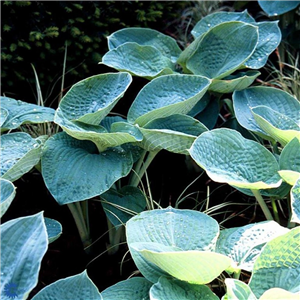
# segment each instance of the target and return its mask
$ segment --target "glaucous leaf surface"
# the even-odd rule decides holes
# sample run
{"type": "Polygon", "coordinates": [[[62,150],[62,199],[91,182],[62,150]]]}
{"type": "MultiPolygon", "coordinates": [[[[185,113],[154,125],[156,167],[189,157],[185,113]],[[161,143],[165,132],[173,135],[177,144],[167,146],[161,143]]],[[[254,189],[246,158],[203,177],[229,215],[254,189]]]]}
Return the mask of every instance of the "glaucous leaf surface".
{"type": "Polygon", "coordinates": [[[243,299],[252,300],[257,300],[257,299],[251,290],[251,288],[245,283],[239,280],[231,278],[227,278],[225,279],[226,289],[226,293],[222,298],[222,300],[239,300],[243,299]]]}
{"type": "Polygon", "coordinates": [[[290,292],[299,292],[300,290],[299,282],[300,276],[300,249],[299,245],[300,233],[300,227],[293,228],[287,233],[276,238],[268,242],[263,249],[260,255],[255,261],[252,275],[250,279],[249,285],[256,297],[260,297],[264,292],[271,288],[275,287],[284,289],[290,292]]]}
{"type": "Polygon", "coordinates": [[[121,190],[116,190],[112,188],[106,192],[101,195],[102,205],[105,213],[108,218],[112,224],[116,227],[123,225],[133,216],[141,212],[145,209],[146,205],[146,201],[145,196],[141,191],[141,190],[133,186],[124,186],[121,190]]]}
{"type": "Polygon", "coordinates": [[[267,87],[252,87],[239,91],[235,91],[233,94],[233,104],[236,117],[239,123],[245,128],[251,131],[262,134],[265,137],[269,135],[263,130],[260,127],[256,122],[251,109],[258,106],[265,106],[270,108],[278,113],[283,115],[291,119],[296,123],[300,122],[300,117],[298,113],[300,109],[300,103],[293,97],[289,94],[281,90],[275,88],[267,87]]]}
{"type": "Polygon", "coordinates": [[[146,126],[139,128],[143,135],[143,141],[137,144],[148,151],[159,151],[165,149],[171,152],[183,154],[188,154],[187,149],[189,149],[196,138],[198,136],[202,133],[208,130],[205,125],[204,125],[197,120],[189,116],[185,115],[176,114],[168,117],[156,119],[147,123],[146,126]]]}
{"type": "Polygon", "coordinates": [[[73,299],[81,300],[85,300],[89,299],[94,300],[101,300],[103,299],[97,288],[90,278],[85,270],[81,273],[77,275],[72,276],[58,280],[53,283],[48,285],[36,294],[31,300],[47,300],[52,299],[75,300],[73,299]]]}
{"type": "Polygon", "coordinates": [[[36,139],[32,138],[29,134],[22,132],[16,132],[7,134],[1,136],[1,156],[0,160],[1,164],[1,177],[8,180],[12,182],[18,179],[23,175],[28,172],[39,162],[41,155],[41,151],[42,143],[40,139],[36,139]]]}
{"type": "Polygon", "coordinates": [[[16,194],[16,189],[12,182],[2,178],[0,178],[0,217],[2,217],[9,207],[14,198],[16,194]]]}
{"type": "MultiPolygon", "coordinates": [[[[124,72],[118,73],[109,73],[97,75],[87,78],[73,85],[67,93],[62,99],[59,105],[59,109],[63,112],[62,116],[68,120],[78,121],[92,125],[99,125],[101,121],[111,110],[123,96],[132,81],[131,74],[124,72]]],[[[60,125],[56,115],[54,121],[60,125]]]]}
{"type": "Polygon", "coordinates": [[[239,132],[230,129],[223,128],[205,132],[200,135],[195,141],[189,151],[190,155],[199,166],[206,170],[209,177],[214,181],[227,183],[235,187],[253,189],[261,189],[277,187],[281,184],[281,179],[278,174],[279,166],[274,156],[264,147],[255,141],[244,139],[239,132]]]}
{"type": "Polygon", "coordinates": [[[55,113],[54,109],[33,104],[32,104],[11,98],[7,97],[1,97],[1,122],[4,121],[1,127],[1,132],[17,128],[21,125],[27,123],[37,123],[52,122],[54,117],[54,113],[55,113]]]}
{"type": "Polygon", "coordinates": [[[258,38],[258,27],[242,22],[231,21],[233,22],[226,22],[218,25],[209,30],[206,34],[202,36],[197,48],[186,62],[186,66],[193,74],[202,75],[212,79],[220,79],[225,77],[232,73],[247,61],[253,53],[257,44],[258,38]]]}
{"type": "Polygon", "coordinates": [[[105,289],[101,293],[103,300],[123,300],[127,299],[134,300],[149,300],[149,291],[153,283],[142,277],[135,277],[122,281],[121,281],[105,289]]]}
{"type": "Polygon", "coordinates": [[[167,278],[165,277],[161,277],[158,282],[153,285],[150,290],[150,300],[197,300],[201,299],[206,300],[218,300],[219,298],[212,292],[208,286],[204,285],[196,285],[174,279],[167,278]]]}
{"type": "Polygon", "coordinates": [[[88,199],[101,194],[108,190],[118,179],[125,176],[130,172],[132,165],[132,160],[131,153],[126,152],[120,147],[110,148],[103,152],[99,153],[95,145],[89,141],[81,141],[73,138],[62,132],[53,136],[46,142],[44,147],[41,161],[42,165],[42,174],[46,185],[50,192],[60,205],[88,199]]]}
{"type": "Polygon", "coordinates": [[[9,112],[8,114],[8,110],[1,107],[0,110],[0,122],[1,132],[5,130],[2,130],[2,126],[6,120],[8,116],[9,112]]]}
{"type": "Polygon", "coordinates": [[[42,259],[48,248],[48,242],[46,229],[43,218],[43,213],[39,213],[34,215],[26,217],[22,217],[8,221],[1,225],[1,285],[0,289],[1,293],[1,299],[17,298],[18,299],[26,299],[31,290],[35,287],[38,281],[38,277],[42,259]]]}
{"type": "Polygon", "coordinates": [[[62,225],[57,221],[53,219],[48,218],[44,218],[44,220],[47,232],[48,238],[48,242],[51,243],[55,241],[55,240],[59,238],[62,233],[62,225]]]}
{"type": "Polygon", "coordinates": [[[261,300],[283,300],[281,299],[288,300],[299,300],[300,295],[299,291],[298,293],[293,293],[280,288],[272,288],[263,293],[263,295],[258,299],[261,300]]]}
{"type": "Polygon", "coordinates": [[[259,5],[268,16],[275,16],[283,14],[297,7],[300,3],[300,1],[277,1],[279,0],[273,1],[266,1],[258,0],[259,5]]]}
{"type": "Polygon", "coordinates": [[[287,228],[281,226],[277,223],[273,221],[266,221],[240,227],[225,229],[220,231],[220,235],[217,242],[216,252],[223,254],[231,258],[236,264],[236,269],[243,269],[247,271],[251,272],[253,267],[254,262],[260,252],[257,248],[257,246],[262,245],[276,237],[284,234],[289,231],[287,228]],[[249,256],[251,258],[249,261],[249,256]]]}
{"type": "Polygon", "coordinates": [[[169,58],[165,56],[156,48],[152,46],[144,45],[145,46],[132,42],[127,42],[107,52],[102,58],[102,63],[117,70],[122,71],[126,71],[133,75],[144,77],[148,79],[152,79],[158,76],[174,73],[175,65],[169,58]]]}
{"type": "Polygon", "coordinates": [[[291,222],[295,222],[299,224],[300,224],[300,176],[293,187],[292,186],[291,193],[291,209],[292,211],[291,222]]]}
{"type": "Polygon", "coordinates": [[[189,210],[179,210],[171,208],[158,210],[146,211],[130,219],[126,225],[126,230],[127,242],[134,261],[138,268],[145,277],[152,282],[156,282],[160,276],[167,274],[161,271],[158,267],[150,263],[137,251],[131,247],[131,244],[138,242],[142,243],[147,242],[149,247],[151,243],[159,244],[166,247],[173,246],[184,251],[187,250],[214,251],[217,237],[219,233],[219,227],[217,222],[212,218],[200,212],[189,210]]]}
{"type": "Polygon", "coordinates": [[[206,92],[211,82],[209,79],[202,76],[176,74],[161,76],[153,80],[143,87],[132,104],[128,112],[128,121],[137,124],[142,127],[147,123],[156,119],[170,116],[174,114],[186,114],[193,108],[206,92]]]}
{"type": "Polygon", "coordinates": [[[180,48],[177,44],[176,40],[171,37],[161,33],[155,30],[147,28],[140,28],[136,27],[134,28],[125,28],[117,31],[107,37],[109,50],[114,49],[123,44],[129,42],[134,42],[140,45],[145,45],[152,46],[159,50],[162,54],[170,59],[175,64],[181,52],[180,48]]]}

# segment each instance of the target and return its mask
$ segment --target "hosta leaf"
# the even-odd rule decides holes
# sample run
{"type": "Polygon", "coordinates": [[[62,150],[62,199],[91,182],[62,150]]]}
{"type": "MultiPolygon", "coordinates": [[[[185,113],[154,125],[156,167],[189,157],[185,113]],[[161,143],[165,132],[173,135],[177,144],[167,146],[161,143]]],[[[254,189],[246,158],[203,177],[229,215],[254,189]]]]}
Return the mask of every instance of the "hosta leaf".
{"type": "Polygon", "coordinates": [[[261,300],[283,300],[281,299],[288,300],[299,300],[300,294],[300,293],[292,293],[283,289],[279,288],[272,288],[263,293],[263,295],[258,299],[261,300]]]}
{"type": "Polygon", "coordinates": [[[127,42],[112,50],[106,53],[102,58],[102,63],[117,70],[122,71],[126,71],[134,75],[150,79],[166,74],[170,74],[174,73],[175,64],[167,57],[162,54],[158,49],[152,46],[145,45],[145,46],[132,42],[127,42]]]}
{"type": "Polygon", "coordinates": [[[145,209],[146,205],[146,200],[144,195],[141,190],[135,187],[131,186],[126,186],[119,190],[111,189],[101,195],[102,205],[107,217],[114,226],[118,227],[125,224],[130,218],[136,214],[141,212],[145,209]]]}
{"type": "Polygon", "coordinates": [[[251,23],[255,22],[255,19],[250,16],[246,10],[242,12],[218,12],[210,14],[201,19],[195,26],[191,32],[191,33],[195,39],[205,33],[213,27],[222,23],[230,21],[241,21],[247,23],[251,23]]]}
{"type": "Polygon", "coordinates": [[[150,121],[159,118],[167,117],[174,114],[187,114],[197,103],[205,93],[209,87],[210,81],[209,79],[201,76],[175,74],[173,75],[169,75],[158,77],[150,82],[141,90],[132,104],[128,112],[128,121],[132,123],[136,123],[140,126],[143,126],[150,121]]]}
{"type": "Polygon", "coordinates": [[[291,193],[291,209],[292,211],[291,222],[295,222],[299,224],[300,224],[300,177],[298,177],[298,179],[293,187],[292,186],[291,193]]]}
{"type": "Polygon", "coordinates": [[[1,224],[1,299],[15,298],[22,299],[26,299],[29,293],[36,285],[38,281],[38,277],[42,259],[47,250],[48,244],[47,235],[42,213],[39,213],[32,216],[18,218],[1,224]]]}
{"type": "Polygon", "coordinates": [[[253,115],[256,122],[264,132],[265,132],[275,140],[280,142],[281,144],[285,145],[295,137],[300,135],[300,123],[297,125],[297,120],[293,120],[287,116],[278,112],[267,106],[258,106],[251,109],[253,115]]]}
{"type": "Polygon", "coordinates": [[[170,279],[165,277],[161,277],[158,282],[153,285],[150,290],[150,300],[197,300],[201,299],[210,300],[218,300],[219,298],[212,292],[208,286],[204,285],[197,285],[191,284],[181,281],[174,279],[170,279]]]}
{"type": "Polygon", "coordinates": [[[275,158],[265,147],[254,141],[243,138],[241,134],[234,130],[222,128],[213,130],[208,132],[205,132],[196,139],[189,151],[190,155],[200,167],[204,168],[211,179],[217,182],[225,182],[235,187],[253,189],[261,189],[277,187],[281,184],[281,180],[278,174],[279,167],[275,158]]]}
{"type": "Polygon", "coordinates": [[[53,219],[48,218],[44,218],[44,220],[47,232],[48,238],[49,243],[51,243],[55,241],[55,240],[59,238],[62,233],[62,225],[57,221],[53,219]]]}
{"type": "MultiPolygon", "coordinates": [[[[3,125],[7,118],[9,113],[8,114],[8,110],[1,107],[0,110],[0,128],[3,125]]],[[[2,130],[2,128],[1,128],[1,132],[2,130]]]]}
{"type": "Polygon", "coordinates": [[[222,79],[214,79],[211,84],[209,88],[210,91],[221,93],[230,93],[236,90],[242,90],[246,88],[252,84],[253,82],[261,73],[257,71],[249,71],[245,72],[240,72],[234,75],[230,75],[222,79]]]}
{"type": "Polygon", "coordinates": [[[216,99],[211,99],[210,101],[203,111],[202,111],[194,117],[194,118],[198,120],[202,123],[209,129],[213,129],[216,124],[217,120],[219,116],[219,106],[218,101],[214,100],[216,99]]]}
{"type": "Polygon", "coordinates": [[[21,125],[27,123],[40,123],[49,122],[53,121],[55,111],[52,108],[44,107],[37,105],[28,103],[18,100],[13,99],[8,97],[1,97],[1,108],[6,110],[6,112],[1,110],[1,121],[5,120],[1,127],[1,132],[7,130],[16,129],[21,125]]]}
{"type": "Polygon", "coordinates": [[[299,117],[300,103],[296,99],[289,94],[281,90],[269,87],[252,87],[239,91],[235,91],[233,94],[233,103],[236,116],[239,123],[245,128],[251,131],[262,134],[265,136],[269,136],[264,130],[262,130],[256,122],[252,113],[251,108],[258,106],[266,106],[298,123],[300,116],[299,117]]]}
{"type": "Polygon", "coordinates": [[[257,299],[251,290],[251,288],[245,283],[239,280],[230,278],[226,278],[225,280],[226,288],[226,293],[222,298],[222,300],[239,300],[243,299],[252,300],[257,300],[257,299]]]}
{"type": "Polygon", "coordinates": [[[189,250],[210,251],[215,249],[216,240],[219,233],[219,227],[217,222],[210,217],[200,212],[189,210],[180,210],[169,208],[168,209],[156,210],[143,212],[129,220],[126,225],[126,231],[127,241],[133,258],[138,268],[145,277],[152,282],[156,282],[160,276],[166,274],[153,264],[146,261],[140,253],[132,248],[130,244],[137,242],[143,242],[159,244],[166,247],[174,246],[183,250],[189,250]]]}
{"type": "Polygon", "coordinates": [[[170,59],[174,64],[177,59],[181,52],[181,51],[175,40],[171,37],[161,33],[155,30],[147,28],[125,28],[115,32],[108,37],[108,44],[109,50],[114,49],[123,44],[127,42],[134,42],[140,45],[145,45],[152,46],[158,49],[162,54],[170,59]]]}
{"type": "Polygon", "coordinates": [[[100,293],[102,294],[103,300],[123,300],[127,299],[138,300],[149,300],[149,291],[153,283],[150,282],[144,278],[140,277],[135,277],[122,281],[121,281],[112,286],[109,287],[100,293]]]}
{"type": "Polygon", "coordinates": [[[1,207],[0,213],[0,217],[2,217],[9,207],[14,198],[16,193],[16,189],[14,185],[9,181],[5,179],[1,178],[0,179],[0,209],[1,207]]]}
{"type": "MultiPolygon", "coordinates": [[[[124,72],[122,73],[111,73],[96,75],[85,79],[75,84],[62,99],[59,105],[59,110],[61,110],[65,119],[69,120],[74,120],[93,125],[99,125],[101,121],[112,109],[124,94],[133,79],[130,74],[124,72]]],[[[55,116],[55,122],[57,122],[57,116],[55,116]]]]}
{"type": "Polygon", "coordinates": [[[59,204],[65,204],[83,200],[99,195],[108,190],[114,182],[128,174],[132,166],[132,158],[130,153],[126,152],[121,148],[110,148],[104,152],[98,153],[96,146],[90,141],[80,141],[73,138],[62,132],[51,137],[45,144],[42,157],[42,174],[46,185],[50,192],[59,204]]]}
{"type": "Polygon", "coordinates": [[[300,227],[296,227],[287,233],[276,238],[267,243],[263,249],[260,255],[255,262],[252,275],[249,284],[254,294],[259,297],[267,290],[274,287],[281,288],[291,292],[299,292],[300,290],[299,282],[300,278],[300,249],[299,245],[300,231],[300,227]]]}
{"type": "Polygon", "coordinates": [[[140,128],[144,138],[142,142],[138,144],[148,151],[159,151],[165,149],[171,152],[184,154],[188,154],[187,149],[189,149],[196,138],[198,136],[203,132],[208,130],[204,125],[197,120],[191,117],[184,115],[177,114],[164,118],[156,119],[148,123],[142,128],[140,128]]]}
{"type": "Polygon", "coordinates": [[[268,15],[269,16],[275,16],[280,15],[294,9],[295,8],[300,4],[300,1],[277,1],[279,0],[273,1],[265,1],[259,0],[258,2],[261,7],[268,15]]]}
{"type": "Polygon", "coordinates": [[[101,300],[103,299],[97,288],[90,278],[85,270],[81,273],[77,275],[72,276],[58,280],[51,284],[47,286],[37,293],[31,300],[41,300],[55,299],[74,300],[72,299],[85,300],[90,299],[97,300],[101,300]]]}
{"type": "Polygon", "coordinates": [[[271,22],[265,22],[253,23],[253,25],[258,26],[259,36],[258,43],[254,52],[251,56],[246,62],[245,65],[247,68],[258,69],[263,67],[266,63],[269,55],[276,49],[279,44],[281,40],[281,31],[278,25],[278,21],[271,22]]]}
{"type": "Polygon", "coordinates": [[[232,73],[240,67],[254,52],[258,39],[258,28],[255,26],[241,22],[231,21],[233,22],[226,22],[218,25],[209,30],[205,35],[203,35],[196,50],[186,62],[186,66],[192,73],[214,79],[220,79],[232,73]]]}
{"type": "Polygon", "coordinates": [[[41,150],[42,142],[38,139],[32,138],[29,134],[21,132],[16,132],[14,133],[6,134],[1,136],[1,177],[8,180],[13,182],[18,179],[23,175],[28,172],[39,162],[41,154],[41,150]]]}
{"type": "Polygon", "coordinates": [[[229,257],[233,259],[236,264],[236,269],[243,269],[251,272],[253,267],[254,262],[258,255],[259,255],[260,251],[257,251],[257,246],[262,245],[274,238],[285,233],[289,231],[288,229],[281,226],[277,223],[273,221],[267,221],[254,224],[250,224],[245,226],[221,230],[217,243],[216,251],[229,257]],[[251,260],[247,259],[251,256],[251,260]]]}
{"type": "Polygon", "coordinates": [[[210,93],[208,92],[204,94],[204,95],[201,99],[201,101],[197,102],[197,104],[189,111],[187,115],[194,117],[203,111],[207,106],[210,102],[210,93]]]}

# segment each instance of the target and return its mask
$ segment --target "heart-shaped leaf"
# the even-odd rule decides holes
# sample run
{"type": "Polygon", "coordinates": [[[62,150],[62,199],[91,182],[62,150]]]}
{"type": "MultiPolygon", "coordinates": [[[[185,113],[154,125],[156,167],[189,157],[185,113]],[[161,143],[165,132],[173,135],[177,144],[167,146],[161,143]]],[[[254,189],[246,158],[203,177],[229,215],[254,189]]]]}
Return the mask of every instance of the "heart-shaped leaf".
{"type": "Polygon", "coordinates": [[[135,123],[142,127],[143,126],[150,121],[159,118],[167,117],[174,114],[187,114],[192,109],[205,93],[207,90],[211,81],[207,78],[200,76],[176,74],[172,75],[167,75],[156,78],[150,82],[141,90],[132,104],[128,112],[128,122],[135,123]]]}
{"type": "Polygon", "coordinates": [[[199,166],[205,169],[210,178],[215,181],[227,183],[235,187],[253,189],[265,189],[279,186],[282,182],[278,173],[279,167],[275,157],[265,147],[254,141],[243,138],[241,134],[234,130],[222,128],[205,132],[196,139],[189,151],[191,156],[199,166]]]}
{"type": "Polygon", "coordinates": [[[32,138],[29,134],[22,132],[17,132],[13,133],[7,134],[1,136],[1,177],[8,180],[13,182],[18,179],[23,175],[31,170],[40,160],[42,143],[40,139],[36,139],[32,138]]]}
{"type": "Polygon", "coordinates": [[[287,233],[276,238],[268,242],[263,249],[260,255],[255,261],[252,275],[250,279],[249,285],[256,297],[260,297],[267,290],[274,287],[281,288],[291,292],[299,292],[300,290],[299,282],[300,274],[300,249],[299,245],[300,231],[300,227],[296,227],[287,233]]]}
{"type": "Polygon", "coordinates": [[[238,300],[242,299],[253,300],[257,300],[250,287],[245,283],[239,280],[231,278],[227,278],[225,279],[226,289],[226,293],[222,298],[222,300],[238,300]]]}
{"type": "Polygon", "coordinates": [[[13,99],[8,97],[1,97],[1,122],[4,122],[1,126],[1,132],[4,131],[18,128],[21,125],[27,123],[37,123],[52,122],[54,117],[54,113],[55,113],[54,109],[33,104],[32,104],[18,100],[13,99]]]}
{"type": "Polygon", "coordinates": [[[38,281],[38,277],[42,259],[47,250],[48,244],[47,234],[42,212],[31,216],[18,218],[8,221],[1,225],[1,285],[0,289],[1,293],[1,299],[7,299],[11,298],[26,299],[29,293],[36,285],[38,281]]]}
{"type": "Polygon", "coordinates": [[[9,181],[5,179],[1,178],[0,179],[0,217],[2,217],[9,207],[14,198],[16,194],[16,189],[14,185],[9,181]]]}
{"type": "Polygon", "coordinates": [[[170,59],[174,64],[181,53],[181,51],[176,41],[171,37],[161,33],[155,30],[147,28],[140,28],[136,27],[134,28],[125,28],[117,31],[107,37],[109,50],[114,49],[125,43],[130,42],[134,42],[140,45],[145,45],[152,46],[159,50],[162,54],[170,59]]]}
{"type": "Polygon", "coordinates": [[[297,7],[300,3],[300,1],[277,1],[279,0],[273,1],[266,1],[258,0],[258,2],[263,11],[267,13],[268,16],[275,16],[283,14],[297,7]]]}
{"type": "Polygon", "coordinates": [[[84,300],[90,299],[97,300],[101,300],[103,299],[97,288],[88,275],[86,270],[79,274],[61,279],[47,286],[37,293],[31,300],[37,300],[60,299],[69,300],[73,299],[84,300]]]}
{"type": "Polygon", "coordinates": [[[51,137],[45,144],[43,151],[41,163],[42,163],[42,174],[46,185],[50,192],[60,205],[88,199],[101,194],[108,190],[118,179],[127,175],[131,169],[132,165],[132,158],[130,153],[126,152],[121,148],[110,148],[103,152],[99,153],[95,145],[89,141],[80,141],[72,138],[63,132],[51,137]]]}
{"type": "Polygon", "coordinates": [[[55,241],[55,240],[59,238],[62,233],[62,225],[57,221],[53,219],[48,218],[44,218],[44,220],[48,236],[48,240],[50,244],[51,243],[55,241]]]}
{"type": "Polygon", "coordinates": [[[295,222],[299,224],[300,224],[300,176],[294,185],[291,190],[291,207],[292,211],[291,222],[295,222]]]}
{"type": "Polygon", "coordinates": [[[212,292],[208,286],[204,285],[196,285],[174,279],[167,278],[165,277],[161,277],[158,282],[153,285],[150,290],[150,300],[197,300],[201,299],[212,300],[218,300],[219,298],[212,292]]]}

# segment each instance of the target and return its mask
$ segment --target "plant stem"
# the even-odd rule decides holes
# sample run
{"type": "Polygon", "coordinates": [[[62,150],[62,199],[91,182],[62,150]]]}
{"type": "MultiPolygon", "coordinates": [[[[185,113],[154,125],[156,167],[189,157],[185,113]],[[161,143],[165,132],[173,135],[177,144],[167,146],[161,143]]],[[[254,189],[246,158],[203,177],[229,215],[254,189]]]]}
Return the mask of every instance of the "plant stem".
{"type": "Polygon", "coordinates": [[[116,229],[113,225],[109,220],[107,217],[108,230],[109,234],[109,244],[107,248],[108,248],[107,250],[109,255],[112,255],[118,251],[120,242],[122,237],[124,233],[124,227],[122,226],[116,229]]]}
{"type": "Polygon", "coordinates": [[[277,207],[276,202],[276,201],[272,196],[271,198],[271,202],[274,215],[275,221],[280,224],[280,221],[277,207]]]}
{"type": "Polygon", "coordinates": [[[271,213],[266,204],[259,191],[257,190],[255,190],[251,189],[252,192],[260,206],[267,220],[273,220],[272,214],[271,213]]]}
{"type": "Polygon", "coordinates": [[[147,153],[146,149],[145,151],[144,149],[139,159],[135,164],[134,169],[133,167],[132,173],[130,177],[129,182],[130,183],[134,182],[136,180],[135,178],[139,179],[138,176],[139,172],[145,157],[147,153]]]}
{"type": "Polygon", "coordinates": [[[233,278],[235,279],[239,279],[240,278],[241,270],[241,269],[238,270],[233,272],[233,278]]]}

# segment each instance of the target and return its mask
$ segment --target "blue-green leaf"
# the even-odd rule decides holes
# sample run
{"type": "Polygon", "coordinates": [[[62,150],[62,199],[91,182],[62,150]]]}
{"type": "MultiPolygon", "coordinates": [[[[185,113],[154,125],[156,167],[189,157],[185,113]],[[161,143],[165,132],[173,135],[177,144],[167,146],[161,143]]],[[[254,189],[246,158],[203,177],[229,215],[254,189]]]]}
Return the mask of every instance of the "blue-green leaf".
{"type": "Polygon", "coordinates": [[[294,185],[291,190],[291,207],[292,211],[291,222],[295,222],[299,224],[300,224],[300,176],[294,185]]]}
{"type": "Polygon", "coordinates": [[[16,193],[16,189],[14,185],[9,181],[5,179],[1,178],[0,179],[0,217],[2,217],[9,207],[14,198],[16,193]]]}
{"type": "Polygon", "coordinates": [[[46,227],[48,238],[49,243],[51,243],[55,241],[55,240],[59,238],[62,233],[62,225],[57,221],[53,219],[48,218],[44,218],[44,220],[46,227]]]}
{"type": "MultiPolygon", "coordinates": [[[[0,127],[3,125],[7,118],[9,114],[7,109],[1,107],[0,110],[0,127]]],[[[2,128],[1,128],[1,132],[2,130],[2,128]]]]}
{"type": "Polygon", "coordinates": [[[283,14],[297,7],[300,3],[300,1],[281,1],[277,0],[275,1],[266,1],[258,0],[258,2],[261,7],[268,15],[269,16],[275,16],[283,14]]]}
{"type": "Polygon", "coordinates": [[[245,283],[239,280],[231,278],[227,278],[225,279],[226,289],[226,293],[222,298],[222,300],[239,300],[243,299],[252,300],[257,300],[250,287],[245,283]]]}

